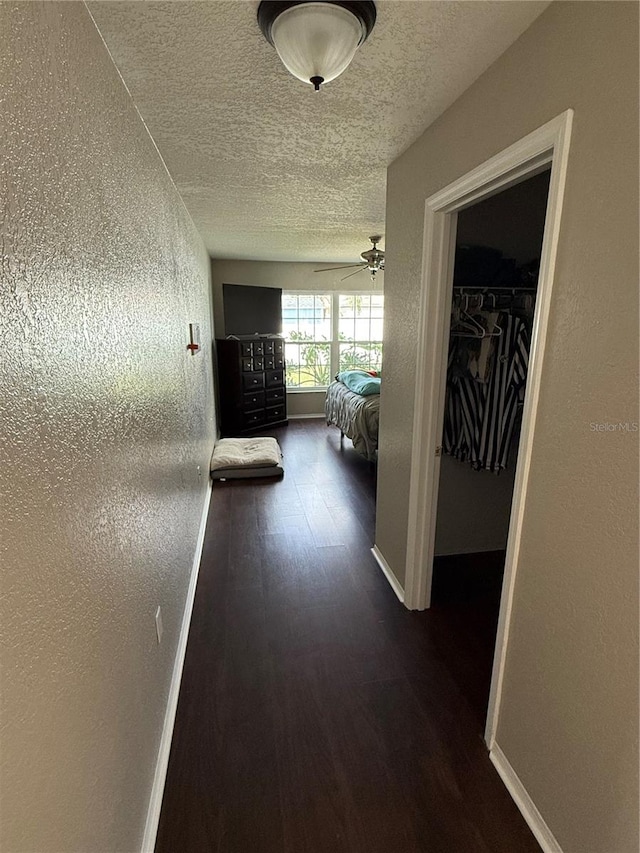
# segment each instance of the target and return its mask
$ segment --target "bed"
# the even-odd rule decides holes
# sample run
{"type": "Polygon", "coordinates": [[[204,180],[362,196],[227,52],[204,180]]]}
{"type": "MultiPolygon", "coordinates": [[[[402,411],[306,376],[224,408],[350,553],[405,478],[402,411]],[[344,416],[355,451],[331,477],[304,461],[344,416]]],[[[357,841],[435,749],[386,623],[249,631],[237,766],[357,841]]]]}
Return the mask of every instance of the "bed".
{"type": "Polygon", "coordinates": [[[378,378],[378,393],[373,393],[369,390],[365,395],[352,390],[337,377],[327,390],[325,410],[327,424],[337,426],[341,432],[341,439],[345,434],[352,442],[355,450],[370,461],[375,461],[377,457],[380,398],[378,378]]]}

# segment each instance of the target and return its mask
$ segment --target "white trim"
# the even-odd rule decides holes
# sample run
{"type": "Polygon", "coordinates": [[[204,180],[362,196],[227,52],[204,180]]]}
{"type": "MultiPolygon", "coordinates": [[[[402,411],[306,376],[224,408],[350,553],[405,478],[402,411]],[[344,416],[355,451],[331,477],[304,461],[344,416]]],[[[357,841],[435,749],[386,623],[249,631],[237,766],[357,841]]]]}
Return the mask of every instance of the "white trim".
{"type": "Polygon", "coordinates": [[[325,419],[326,416],[324,412],[318,413],[296,414],[288,414],[287,416],[288,420],[301,419],[325,419]]]}
{"type": "Polygon", "coordinates": [[[512,505],[505,559],[505,565],[485,733],[485,739],[490,749],[493,747],[498,723],[511,619],[515,583],[526,504],[528,485],[542,378],[542,372],[549,319],[566,179],[573,114],[573,110],[568,110],[540,130],[553,139],[552,162],[534,320],[532,331],[528,373],[512,505]]]}
{"type": "Polygon", "coordinates": [[[212,489],[212,483],[209,478],[201,519],[183,615],[180,634],[178,642],[162,732],[151,793],[142,845],[142,853],[153,853],[155,846],[167,771],[186,649],[200,565],[203,548],[212,489]]]}
{"type": "Polygon", "coordinates": [[[376,545],[375,545],[371,549],[372,554],[400,602],[404,604],[404,591],[398,579],[376,545]]]}
{"type": "Polygon", "coordinates": [[[515,579],[525,508],[545,345],[553,284],[573,113],[569,109],[426,200],[425,213],[421,297],[420,304],[407,542],[405,605],[410,609],[424,609],[429,606],[434,547],[439,465],[435,450],[441,440],[444,406],[444,390],[450,302],[452,290],[454,239],[457,212],[551,166],[551,172],[527,384],[507,546],[504,577],[485,737],[490,749],[493,745],[498,720],[515,579]]]}
{"type": "Polygon", "coordinates": [[[444,400],[440,403],[446,378],[443,368],[447,357],[441,352],[447,339],[453,275],[453,254],[455,250],[456,214],[437,216],[427,200],[425,213],[423,265],[418,343],[418,353],[409,500],[407,555],[405,575],[405,603],[408,608],[421,610],[430,606],[430,599],[436,524],[439,457],[434,453],[441,440],[443,415],[438,419],[439,412],[444,410],[444,400]],[[430,281],[441,285],[428,290],[425,283],[430,281]]]}
{"type": "Polygon", "coordinates": [[[542,849],[546,853],[562,853],[562,849],[537,808],[531,797],[503,752],[495,742],[489,754],[491,760],[510,794],[542,849]]]}

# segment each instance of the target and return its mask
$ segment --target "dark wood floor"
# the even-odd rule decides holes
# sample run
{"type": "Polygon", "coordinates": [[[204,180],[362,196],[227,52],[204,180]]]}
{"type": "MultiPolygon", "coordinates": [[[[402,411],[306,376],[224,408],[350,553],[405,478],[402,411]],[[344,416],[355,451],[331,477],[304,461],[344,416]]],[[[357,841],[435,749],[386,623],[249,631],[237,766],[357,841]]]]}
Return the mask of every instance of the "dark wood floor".
{"type": "Polygon", "coordinates": [[[482,737],[490,666],[493,614],[470,598],[457,604],[450,593],[428,612],[410,613],[400,604],[371,556],[375,510],[374,469],[351,449],[347,439],[341,452],[338,432],[321,421],[295,421],[273,433],[282,445],[286,473],[283,481],[235,481],[215,485],[192,621],[156,849],[157,853],[535,853],[540,850],[489,761],[482,737]]]}

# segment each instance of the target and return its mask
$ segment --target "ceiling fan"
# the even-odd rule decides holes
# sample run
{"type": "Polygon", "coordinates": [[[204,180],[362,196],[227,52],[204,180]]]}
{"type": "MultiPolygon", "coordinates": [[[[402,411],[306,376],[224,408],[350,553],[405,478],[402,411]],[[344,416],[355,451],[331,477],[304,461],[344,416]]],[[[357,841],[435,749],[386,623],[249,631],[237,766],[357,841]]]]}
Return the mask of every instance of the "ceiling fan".
{"type": "Polygon", "coordinates": [[[384,271],[385,257],[385,252],[377,248],[377,244],[381,241],[382,235],[374,235],[369,238],[373,245],[373,248],[363,252],[359,255],[364,263],[350,264],[340,267],[324,268],[313,271],[318,272],[332,271],[351,268],[357,265],[358,269],[341,279],[342,281],[362,271],[367,270],[371,273],[371,281],[375,281],[376,274],[380,271],[384,271]]]}

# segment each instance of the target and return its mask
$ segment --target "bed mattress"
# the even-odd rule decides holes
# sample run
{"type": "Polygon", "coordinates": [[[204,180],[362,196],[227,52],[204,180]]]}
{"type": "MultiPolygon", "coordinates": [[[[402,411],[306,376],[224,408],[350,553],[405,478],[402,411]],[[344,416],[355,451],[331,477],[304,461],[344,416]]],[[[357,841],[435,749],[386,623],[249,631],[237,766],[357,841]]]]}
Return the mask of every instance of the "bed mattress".
{"type": "Polygon", "coordinates": [[[380,394],[369,395],[364,397],[350,390],[340,381],[335,381],[328,387],[325,405],[326,423],[336,425],[352,442],[355,450],[371,461],[375,460],[377,456],[380,400],[380,394]]]}

